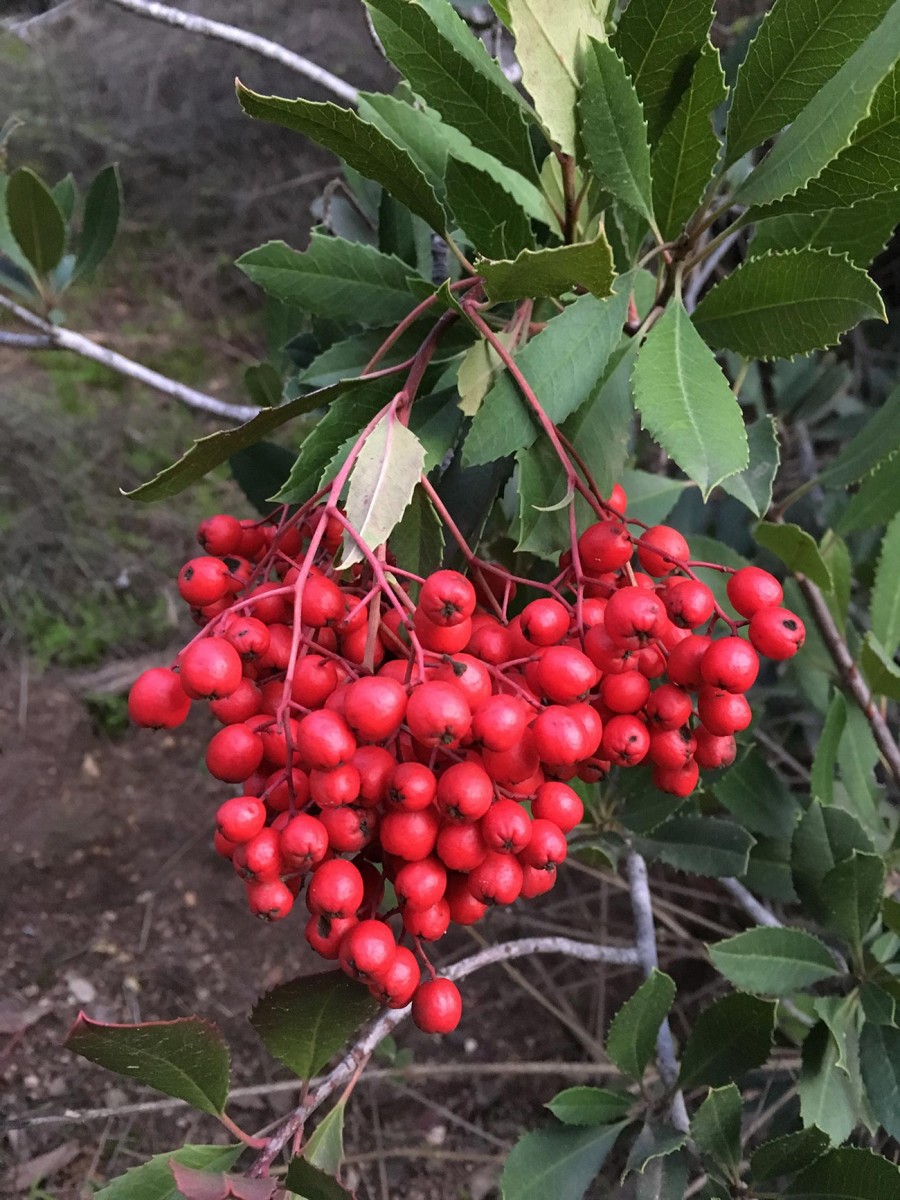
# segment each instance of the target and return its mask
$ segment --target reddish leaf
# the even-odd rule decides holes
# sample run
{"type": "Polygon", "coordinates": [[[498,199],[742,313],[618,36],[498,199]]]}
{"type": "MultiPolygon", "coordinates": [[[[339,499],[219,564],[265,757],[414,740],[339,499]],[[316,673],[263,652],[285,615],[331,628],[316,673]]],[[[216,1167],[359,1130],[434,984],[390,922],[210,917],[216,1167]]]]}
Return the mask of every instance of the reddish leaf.
{"type": "Polygon", "coordinates": [[[186,1200],[248,1200],[272,1200],[279,1183],[273,1179],[255,1179],[218,1172],[208,1172],[191,1168],[171,1159],[169,1165],[178,1188],[186,1200]]]}

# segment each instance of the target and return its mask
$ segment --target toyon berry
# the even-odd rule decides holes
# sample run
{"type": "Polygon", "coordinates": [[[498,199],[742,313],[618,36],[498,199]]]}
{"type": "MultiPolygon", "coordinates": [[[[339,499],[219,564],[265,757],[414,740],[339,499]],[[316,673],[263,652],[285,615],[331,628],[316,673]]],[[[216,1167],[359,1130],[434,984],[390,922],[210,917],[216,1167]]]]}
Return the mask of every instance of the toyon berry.
{"type": "Polygon", "coordinates": [[[256,522],[216,513],[198,528],[199,552],[178,571],[178,591],[201,630],[169,668],[153,668],[136,679],[127,704],[137,725],[173,730],[185,721],[193,701],[206,701],[216,724],[206,737],[205,758],[209,773],[240,795],[223,795],[215,814],[214,850],[244,882],[249,913],[269,921],[287,918],[304,888],[306,943],[391,1008],[412,1004],[414,1019],[425,1032],[451,1032],[459,1023],[462,999],[454,983],[435,976],[423,949],[454,926],[474,925],[493,907],[542,896],[554,886],[568,853],[568,839],[585,820],[585,796],[612,772],[646,764],[655,787],[680,798],[693,793],[703,772],[727,768],[737,757],[736,737],[753,719],[747,693],[756,680],[761,658],[781,662],[798,652],[806,635],[800,618],[784,608],[782,587],[771,574],[752,565],[726,572],[729,613],[696,575],[687,540],[669,525],[646,529],[626,516],[627,498],[618,484],[590,524],[574,532],[551,583],[513,578],[502,566],[465,555],[466,570],[439,569],[420,580],[382,546],[348,569],[339,567],[346,520],[318,500],[256,522]]]}

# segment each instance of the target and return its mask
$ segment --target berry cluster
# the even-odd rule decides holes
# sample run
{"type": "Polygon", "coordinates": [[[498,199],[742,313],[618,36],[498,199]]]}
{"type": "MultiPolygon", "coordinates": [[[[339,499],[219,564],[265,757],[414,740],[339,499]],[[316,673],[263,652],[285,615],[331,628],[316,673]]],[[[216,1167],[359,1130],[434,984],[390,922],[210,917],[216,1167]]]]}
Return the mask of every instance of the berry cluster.
{"type": "Polygon", "coordinates": [[[362,544],[363,563],[339,571],[334,560],[350,527],[340,510],[318,505],[256,523],[221,514],[204,521],[197,534],[205,552],[182,567],[177,587],[203,629],[168,668],[151,669],[136,681],[128,701],[137,724],[171,729],[185,720],[192,700],[205,700],[222,727],[209,740],[205,761],[213,776],[242,790],[218,808],[215,846],[245,882],[250,909],[263,919],[278,920],[289,913],[305,883],[307,942],[393,1008],[412,1003],[414,1019],[425,1031],[450,1032],[460,1020],[461,999],[453,981],[435,977],[421,943],[439,939],[452,924],[472,925],[492,906],[546,893],[567,853],[567,836],[583,819],[583,804],[569,781],[597,782],[613,769],[649,762],[656,787],[683,797],[694,790],[701,768],[721,768],[735,759],[735,737],[752,719],[745,693],[758,675],[758,653],[777,660],[793,656],[805,638],[801,620],[780,606],[783,592],[774,576],[751,566],[728,575],[728,596],[741,621],[730,619],[695,572],[684,538],[673,528],[656,525],[634,540],[624,517],[626,494],[618,487],[599,519],[573,540],[552,583],[522,580],[467,553],[467,574],[444,568],[421,580],[362,544]],[[516,591],[524,583],[540,593],[511,617],[516,591]],[[383,911],[386,880],[392,885],[397,907],[383,911]],[[422,984],[420,959],[430,977],[422,984]]]}

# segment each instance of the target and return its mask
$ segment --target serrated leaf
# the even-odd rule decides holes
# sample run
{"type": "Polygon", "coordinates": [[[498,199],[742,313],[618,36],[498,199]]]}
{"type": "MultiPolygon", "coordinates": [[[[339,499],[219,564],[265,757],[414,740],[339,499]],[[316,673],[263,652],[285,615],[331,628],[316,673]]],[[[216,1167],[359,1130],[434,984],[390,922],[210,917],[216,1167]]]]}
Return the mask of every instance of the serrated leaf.
{"type": "Polygon", "coordinates": [[[809,247],[826,248],[837,254],[846,254],[852,262],[865,268],[886,245],[900,219],[900,192],[886,192],[850,206],[809,213],[791,213],[758,221],[748,253],[751,257],[771,251],[786,251],[809,247]]]}
{"type": "Polygon", "coordinates": [[[676,990],[673,979],[654,968],[646,980],[620,1008],[613,1019],[607,1035],[606,1050],[608,1056],[624,1074],[640,1079],[655,1049],[659,1030],[674,1001],[676,990]]]}
{"type": "Polygon", "coordinates": [[[776,1138],[760,1146],[750,1157],[751,1177],[755,1182],[769,1180],[796,1173],[811,1165],[829,1148],[830,1143],[827,1135],[814,1126],[801,1131],[776,1138]]]}
{"type": "MultiPolygon", "coordinates": [[[[866,1021],[876,1025],[895,1026],[896,1004],[895,998],[877,984],[870,982],[865,982],[860,989],[860,1000],[866,1021]]],[[[891,906],[896,903],[887,898],[884,903],[883,918],[890,928],[891,922],[888,916],[891,906]]],[[[891,930],[896,933],[896,928],[891,930]]]]}
{"type": "Polygon", "coordinates": [[[742,993],[732,993],[715,1002],[695,1020],[682,1053],[680,1083],[686,1088],[700,1085],[721,1086],[760,1066],[768,1059],[775,1027],[776,1003],[742,993]]]}
{"type": "Polygon", "coordinates": [[[272,1200],[278,1185],[275,1179],[267,1178],[249,1178],[219,1171],[215,1172],[189,1167],[172,1157],[168,1163],[177,1188],[177,1195],[185,1200],[272,1200]]]}
{"type": "Polygon", "coordinates": [[[193,1017],[169,1021],[127,1025],[92,1021],[81,1012],[66,1040],[66,1047],[92,1062],[177,1098],[206,1113],[219,1116],[224,1109],[228,1094],[230,1070],[228,1050],[217,1027],[209,1022],[193,1017]]]}
{"type": "Polygon", "coordinates": [[[801,1052],[802,1062],[798,1085],[803,1123],[807,1126],[815,1126],[823,1130],[836,1145],[848,1138],[860,1117],[861,1089],[858,1067],[857,1038],[852,1003],[833,999],[828,1021],[821,1020],[806,1037],[801,1052]]]}
{"type": "Polygon", "coordinates": [[[620,481],[628,497],[628,516],[649,525],[654,525],[663,522],[678,502],[688,485],[684,480],[638,470],[626,469],[619,474],[620,481]]]}
{"type": "Polygon", "coordinates": [[[873,846],[870,838],[856,818],[841,809],[822,805],[815,799],[801,819],[793,836],[791,864],[794,885],[805,909],[817,920],[825,924],[830,916],[829,896],[823,883],[828,874],[836,865],[849,860],[854,853],[871,854],[873,846]]]}
{"type": "Polygon", "coordinates": [[[745,470],[723,480],[721,486],[727,493],[740,501],[758,517],[764,516],[771,504],[773,484],[780,464],[780,451],[777,420],[772,416],[764,416],[746,427],[749,447],[749,465],[745,470]]]}
{"type": "MultiPolygon", "coordinates": [[[[385,542],[403,516],[424,468],[425,450],[418,438],[391,411],[380,419],[363,446],[350,474],[346,508],[347,518],[364,544],[373,549],[385,542]]],[[[340,568],[344,569],[363,559],[363,553],[355,538],[345,531],[343,553],[340,568]]]]}
{"type": "MultiPolygon", "coordinates": [[[[552,420],[560,424],[590,396],[619,340],[627,314],[630,285],[630,276],[621,276],[612,295],[603,301],[584,295],[550,321],[545,329],[529,341],[516,357],[516,363],[552,420]]],[[[472,466],[490,462],[533,444],[541,430],[507,372],[491,389],[474,419],[464,447],[464,463],[472,466]]]]}
{"type": "Polygon", "coordinates": [[[753,748],[737,763],[716,780],[712,789],[717,799],[749,830],[769,837],[789,840],[802,810],[780,776],[770,767],[757,749],[753,748]]]}
{"type": "Polygon", "coordinates": [[[853,945],[859,946],[881,906],[885,874],[884,862],[879,855],[854,851],[849,858],[832,868],[822,881],[822,892],[831,911],[830,925],[853,945]]]}
{"type": "Polygon", "coordinates": [[[839,534],[886,524],[900,511],[900,451],[895,451],[879,461],[872,471],[863,478],[858,489],[836,527],[839,534]]]}
{"type": "Polygon", "coordinates": [[[728,120],[727,162],[733,162],[777,133],[792,121],[841,66],[881,19],[891,0],[779,0],[764,18],[739,70],[728,120]]]}
{"type": "Polygon", "coordinates": [[[687,1140],[687,1133],[667,1124],[648,1119],[642,1128],[631,1148],[623,1175],[623,1179],[632,1172],[646,1173],[653,1163],[667,1158],[680,1150],[687,1140]]]}
{"type": "Polygon", "coordinates": [[[779,840],[759,837],[755,846],[751,850],[748,868],[742,880],[750,890],[767,898],[785,904],[795,904],[797,900],[790,872],[790,844],[779,840]]]}
{"type": "Polygon", "coordinates": [[[304,1148],[304,1158],[314,1166],[333,1175],[337,1174],[342,1164],[344,1155],[343,1134],[347,1100],[346,1095],[332,1108],[320,1122],[304,1148]]]}
{"type": "Polygon", "coordinates": [[[74,177],[70,172],[50,189],[55,202],[66,223],[70,223],[74,215],[78,193],[74,177]]]}
{"type": "Polygon", "coordinates": [[[733,1082],[717,1089],[711,1089],[691,1121],[691,1136],[702,1155],[711,1159],[729,1180],[738,1178],[741,1159],[741,1128],[742,1100],[740,1092],[733,1082]]]}
{"type": "Polygon", "coordinates": [[[314,229],[308,249],[300,253],[280,241],[272,241],[242,255],[236,263],[239,269],[274,298],[320,316],[373,326],[394,324],[406,316],[422,297],[411,286],[412,269],[398,257],[384,254],[372,247],[329,236],[314,229]]]}
{"type": "Polygon", "coordinates": [[[837,974],[833,958],[824,944],[818,939],[800,929],[757,927],[709,946],[710,957],[717,970],[736,987],[757,994],[784,996],[837,974]]]}
{"type": "Polygon", "coordinates": [[[564,1089],[545,1105],[558,1120],[567,1125],[582,1126],[594,1126],[608,1124],[622,1118],[628,1113],[635,1100],[630,1094],[590,1086],[579,1086],[564,1089]]]}
{"type": "Polygon", "coordinates": [[[900,1030],[894,1027],[867,1022],[862,1029],[860,1039],[860,1066],[867,1097],[875,1116],[891,1137],[896,1139],[900,1134],[900,1030]]]}
{"type": "Polygon", "coordinates": [[[654,221],[649,143],[642,106],[623,62],[607,43],[592,38],[584,57],[584,81],[579,106],[582,141],[593,172],[602,187],[645,218],[652,225],[654,221]]]}
{"type": "Polygon", "coordinates": [[[286,482],[297,456],[286,448],[271,442],[262,441],[238,451],[230,457],[229,463],[234,479],[254,508],[263,516],[271,513],[273,506],[272,498],[286,482]]]}
{"type": "Polygon", "coordinates": [[[690,83],[665,126],[651,159],[654,210],[662,237],[668,241],[675,239],[697,208],[709,184],[718,160],[721,144],[713,126],[714,112],[728,95],[717,49],[707,40],[703,45],[693,70],[690,83]]]}
{"type": "MultiPolygon", "coordinates": [[[[880,839],[884,833],[884,828],[877,809],[877,799],[880,789],[873,774],[880,759],[880,752],[868,720],[864,712],[856,704],[848,706],[847,721],[839,742],[837,759],[841,779],[846,796],[842,801],[843,807],[853,812],[873,837],[880,839]]],[[[876,849],[883,848],[878,840],[876,849]]]]}
{"type": "Polygon", "coordinates": [[[870,630],[865,636],[861,650],[860,661],[867,681],[873,692],[900,701],[900,668],[870,630]]]}
{"type": "Polygon", "coordinates": [[[601,495],[608,496],[621,476],[628,456],[634,417],[631,384],[631,376],[639,347],[634,339],[629,339],[615,350],[609,359],[601,381],[588,399],[568,417],[561,427],[564,434],[577,447],[601,495]]]}
{"type": "Polygon", "coordinates": [[[900,578],[900,515],[891,521],[886,530],[882,541],[871,594],[871,614],[872,632],[886,655],[892,658],[900,644],[900,588],[897,583],[900,578]]]}
{"type": "Polygon", "coordinates": [[[95,1200],[184,1200],[174,1181],[170,1165],[173,1161],[189,1168],[212,1171],[228,1170],[236,1161],[244,1150],[243,1146],[220,1146],[186,1145],[177,1150],[159,1154],[115,1179],[95,1194],[95,1200]]]}
{"type": "Polygon", "coordinates": [[[885,319],[883,304],[877,287],[863,269],[826,250],[806,250],[761,255],[745,261],[729,276],[716,285],[700,300],[693,317],[696,328],[713,347],[730,349],[749,358],[787,358],[836,344],[840,335],[866,319],[885,319]]]}
{"type": "Polygon", "coordinates": [[[890,1200],[900,1191],[900,1168],[886,1159],[870,1151],[853,1147],[843,1147],[824,1154],[787,1187],[785,1195],[796,1200],[890,1200]]]}
{"type": "Polygon", "coordinates": [[[674,817],[657,827],[649,837],[640,839],[641,852],[681,871],[706,877],[720,877],[742,876],[747,869],[749,854],[755,840],[749,832],[733,822],[704,816],[686,815],[674,817]]]}
{"type": "Polygon", "coordinates": [[[283,387],[281,375],[269,362],[262,362],[247,368],[244,373],[244,385],[252,402],[258,407],[274,407],[281,403],[283,396],[283,387]]]}
{"type": "MultiPolygon", "coordinates": [[[[460,363],[457,379],[459,396],[458,406],[465,416],[473,417],[477,412],[497,373],[502,367],[502,361],[497,351],[486,340],[482,339],[472,344],[460,363]]],[[[511,341],[509,335],[501,332],[496,336],[508,350],[511,341]]]]}
{"type": "Polygon", "coordinates": [[[94,179],[86,197],[82,230],[73,273],[73,277],[88,275],[94,272],[109,252],[114,242],[119,223],[121,207],[121,181],[117,165],[110,165],[102,170],[94,179]]]}
{"type": "Polygon", "coordinates": [[[826,594],[826,602],[842,634],[846,635],[846,626],[853,581],[853,567],[847,543],[831,530],[828,530],[822,540],[819,548],[832,580],[833,588],[831,594],[826,594]]]}
{"type": "MultiPolygon", "coordinates": [[[[232,429],[218,431],[194,442],[193,446],[175,463],[135,490],[122,493],[132,499],[150,501],[177,495],[192,483],[226,461],[239,450],[256,443],[293,418],[320,408],[339,396],[365,387],[384,386],[384,381],[347,380],[303,396],[277,407],[264,410],[243,424],[232,429]]],[[[389,382],[387,392],[393,386],[389,382]]]]}
{"type": "Polygon", "coordinates": [[[881,406],[868,416],[864,425],[837,457],[819,476],[819,481],[829,487],[844,487],[869,475],[885,457],[900,448],[900,385],[892,390],[881,406]]]}
{"type": "MultiPolygon", "coordinates": [[[[450,124],[467,136],[474,144],[525,175],[535,177],[536,170],[527,127],[523,118],[523,104],[481,42],[460,22],[470,51],[466,55],[438,26],[423,6],[403,0],[366,0],[376,30],[390,59],[416,92],[450,124]]],[[[444,21],[458,20],[451,11],[445,15],[444,21]]]]}
{"type": "Polygon", "coordinates": [[[682,304],[675,299],[651,330],[638,355],[633,378],[636,405],[641,415],[642,425],[667,452],[688,476],[697,482],[705,499],[723,479],[747,467],[749,460],[748,441],[740,407],[714,357],[692,324],[682,304]]]}
{"type": "Polygon", "coordinates": [[[754,529],[754,536],[758,543],[771,551],[793,572],[805,575],[824,591],[832,591],[833,583],[830,573],[815,541],[810,534],[795,524],[762,522],[754,529]]]}
{"type": "Polygon", "coordinates": [[[834,769],[837,759],[838,748],[847,720],[847,703],[841,691],[836,691],[830,702],[824,727],[814,754],[810,784],[812,797],[818,797],[824,804],[832,804],[834,796],[834,769]]]}
{"type": "Polygon", "coordinates": [[[689,1178],[689,1165],[685,1154],[674,1152],[666,1156],[652,1159],[642,1174],[638,1175],[635,1184],[635,1200],[684,1200],[689,1178]]]}
{"type": "Polygon", "coordinates": [[[417,488],[408,507],[389,538],[389,547],[405,569],[426,578],[441,566],[444,547],[443,525],[429,498],[421,489],[417,488]]]}
{"type": "Polygon", "coordinates": [[[524,249],[533,249],[535,243],[528,214],[517,204],[514,197],[486,170],[455,158],[451,154],[447,160],[445,175],[446,200],[459,225],[469,241],[479,253],[489,258],[504,259],[513,257],[524,249]]]}
{"type": "Polygon", "coordinates": [[[516,56],[522,68],[524,86],[533,98],[542,122],[551,137],[563,152],[574,154],[576,146],[575,106],[580,82],[579,57],[587,38],[606,40],[605,22],[608,0],[568,0],[564,7],[555,0],[507,0],[509,23],[516,40],[516,56]]]}
{"type": "Polygon", "coordinates": [[[503,1200],[547,1200],[548,1195],[558,1200],[580,1200],[606,1160],[626,1122],[615,1125],[583,1128],[571,1127],[556,1127],[525,1134],[514,1146],[506,1160],[500,1182],[503,1200]]]}
{"type": "Polygon", "coordinates": [[[796,192],[822,171],[849,142],[857,126],[867,115],[876,89],[895,63],[900,45],[900,6],[892,4],[883,20],[813,97],[763,160],[748,176],[735,193],[735,198],[745,205],[766,205],[796,192]]]}
{"type": "Polygon", "coordinates": [[[269,992],[258,1001],[251,1014],[250,1021],[270,1052],[303,1080],[307,1080],[319,1072],[364,1020],[377,1012],[377,1003],[367,991],[338,970],[298,978],[269,992]]]}
{"type": "Polygon", "coordinates": [[[22,254],[39,276],[45,276],[57,266],[64,252],[66,231],[63,217],[50,191],[39,176],[28,167],[20,167],[7,179],[6,194],[7,217],[9,229],[22,254]]]}
{"type": "Polygon", "coordinates": [[[631,4],[620,19],[613,42],[624,61],[643,105],[651,142],[655,142],[689,83],[696,62],[703,50],[712,19],[710,0],[645,0],[640,4],[631,4]]]}
{"type": "Polygon", "coordinates": [[[333,1177],[312,1164],[301,1156],[296,1156],[290,1161],[284,1183],[290,1191],[306,1200],[352,1200],[353,1194],[333,1177]]]}
{"type": "Polygon", "coordinates": [[[274,123],[304,134],[332,151],[354,170],[380,184],[386,191],[439,232],[445,229],[444,212],[430,184],[409,155],[372,125],[362,120],[353,112],[333,104],[260,95],[246,88],[238,80],[237,95],[242,108],[248,115],[274,123]]]}
{"type": "Polygon", "coordinates": [[[573,285],[579,284],[600,300],[609,295],[616,275],[611,250],[602,228],[593,240],[535,251],[524,250],[512,261],[478,262],[475,267],[484,279],[487,298],[496,303],[527,297],[557,297],[572,289],[573,285]]]}

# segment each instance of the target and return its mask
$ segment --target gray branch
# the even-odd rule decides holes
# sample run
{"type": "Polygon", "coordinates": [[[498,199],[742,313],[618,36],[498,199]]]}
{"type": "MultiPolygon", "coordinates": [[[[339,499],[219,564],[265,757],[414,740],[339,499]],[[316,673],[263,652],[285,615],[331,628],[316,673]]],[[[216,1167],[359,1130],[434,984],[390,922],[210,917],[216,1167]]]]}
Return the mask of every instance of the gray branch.
{"type": "Polygon", "coordinates": [[[257,415],[260,409],[253,406],[230,404],[186,386],[154,371],[73,331],[54,326],[0,293],[0,309],[4,309],[24,323],[39,331],[40,342],[36,345],[10,339],[27,337],[31,335],[2,334],[3,344],[19,346],[25,348],[50,348],[70,351],[144,384],[194,409],[204,411],[229,421],[243,422],[257,415]]]}
{"type": "Polygon", "coordinates": [[[782,928],[783,924],[770,909],[754,897],[750,891],[735,878],[724,878],[719,881],[724,889],[729,892],[738,905],[754,920],[761,925],[776,928],[782,928]]]}
{"type": "Polygon", "coordinates": [[[351,105],[357,102],[358,90],[322,67],[270,40],[241,28],[186,12],[154,0],[107,0],[119,7],[145,18],[239,46],[278,63],[302,75],[321,86],[351,105]]]}

